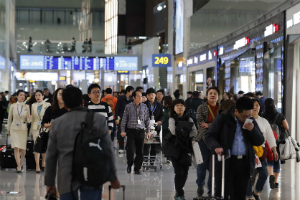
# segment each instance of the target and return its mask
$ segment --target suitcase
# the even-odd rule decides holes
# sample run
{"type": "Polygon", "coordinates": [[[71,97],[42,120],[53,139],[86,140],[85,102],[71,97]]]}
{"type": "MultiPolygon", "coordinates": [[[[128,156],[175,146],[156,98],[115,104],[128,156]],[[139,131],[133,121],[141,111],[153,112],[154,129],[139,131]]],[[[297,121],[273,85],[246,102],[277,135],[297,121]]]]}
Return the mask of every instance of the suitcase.
{"type": "Polygon", "coordinates": [[[15,159],[14,155],[14,151],[11,147],[11,145],[8,145],[8,134],[6,137],[6,148],[1,151],[0,154],[0,162],[1,170],[8,168],[17,168],[16,160],[15,159]]]}
{"type": "Polygon", "coordinates": [[[215,197],[215,179],[215,153],[213,153],[212,156],[212,195],[210,198],[209,196],[205,197],[198,197],[193,199],[196,200],[220,200],[224,199],[225,187],[225,157],[223,154],[221,158],[222,160],[222,179],[221,194],[221,198],[217,197],[215,197]]]}
{"type": "Polygon", "coordinates": [[[36,164],[34,155],[33,150],[34,142],[33,140],[29,140],[27,141],[26,154],[26,170],[36,170],[36,164]]]}
{"type": "MultiPolygon", "coordinates": [[[[121,187],[123,190],[123,200],[125,200],[125,187],[123,184],[121,187]]],[[[109,185],[109,200],[111,200],[111,185],[109,185]]]]}

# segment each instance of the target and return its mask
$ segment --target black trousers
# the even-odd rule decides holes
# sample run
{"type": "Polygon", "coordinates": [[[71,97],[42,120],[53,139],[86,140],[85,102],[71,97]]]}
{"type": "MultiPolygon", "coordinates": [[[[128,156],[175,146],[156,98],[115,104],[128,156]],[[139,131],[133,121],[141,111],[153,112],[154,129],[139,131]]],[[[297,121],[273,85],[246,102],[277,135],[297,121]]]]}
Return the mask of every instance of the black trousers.
{"type": "Polygon", "coordinates": [[[126,148],[127,152],[127,163],[130,168],[134,163],[134,170],[136,171],[140,169],[142,165],[143,159],[143,151],[144,145],[145,131],[140,129],[136,130],[137,129],[128,129],[126,130],[127,140],[126,148]],[[136,156],[134,159],[134,151],[136,151],[136,156]]]}
{"type": "Polygon", "coordinates": [[[189,165],[182,164],[179,160],[174,158],[170,158],[174,168],[175,176],[174,180],[177,196],[184,196],[184,192],[183,188],[185,185],[188,175],[189,165]]]}
{"type": "MultiPolygon", "coordinates": [[[[248,172],[249,162],[246,156],[241,159],[237,159],[237,157],[233,155],[230,159],[226,159],[225,168],[225,195],[224,199],[227,200],[229,195],[231,195],[230,200],[234,199],[235,200],[242,200],[246,199],[247,189],[248,184],[250,177],[249,170],[248,172]]],[[[221,196],[222,170],[222,162],[218,162],[216,157],[216,173],[215,171],[216,179],[216,196],[219,197],[221,196]]]]}
{"type": "Polygon", "coordinates": [[[118,125],[117,138],[119,142],[119,150],[124,150],[124,137],[121,136],[121,126],[122,120],[120,120],[118,125]]]}

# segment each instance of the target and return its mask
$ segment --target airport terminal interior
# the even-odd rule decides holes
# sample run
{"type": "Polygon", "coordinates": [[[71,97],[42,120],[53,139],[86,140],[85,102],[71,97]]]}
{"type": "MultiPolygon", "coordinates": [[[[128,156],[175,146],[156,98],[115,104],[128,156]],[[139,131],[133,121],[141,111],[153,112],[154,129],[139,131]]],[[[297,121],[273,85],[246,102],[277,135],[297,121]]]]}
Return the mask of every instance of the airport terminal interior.
{"type": "MultiPolygon", "coordinates": [[[[112,145],[100,146],[100,140],[93,145],[106,153],[112,150],[111,158],[116,161],[109,166],[116,169],[117,180],[107,181],[101,186],[91,186],[86,172],[87,166],[83,167],[84,186],[88,185],[100,194],[97,198],[84,196],[83,188],[79,194],[82,200],[102,199],[107,200],[200,200],[204,197],[241,200],[300,200],[300,5],[300,0],[62,0],[0,0],[0,181],[0,200],[73,199],[69,191],[69,176],[77,180],[74,172],[65,176],[60,169],[65,163],[56,163],[58,173],[46,171],[50,158],[49,148],[58,140],[51,138],[52,119],[58,121],[71,111],[62,92],[81,91],[82,106],[105,115],[112,145]],[[224,195],[221,188],[221,154],[225,156],[225,167],[224,195]],[[212,168],[211,154],[218,154],[216,166],[212,168]],[[176,148],[184,144],[189,147],[184,147],[179,156],[175,157],[176,148]],[[49,174],[55,174],[54,185],[49,185],[49,174]],[[136,157],[134,167],[129,165],[132,153],[136,157]],[[228,124],[218,123],[224,115],[228,124]],[[245,104],[250,98],[254,107],[245,104]],[[43,151],[37,150],[41,144],[43,137],[43,151]],[[211,176],[214,168],[216,169],[216,177],[211,176]],[[169,145],[175,145],[171,154],[169,145]],[[54,193],[51,187],[57,187],[58,191],[54,193]],[[52,118],[46,122],[45,116],[52,118]],[[142,139],[137,136],[142,131],[142,139]],[[114,189],[109,191],[110,184],[114,189]],[[259,143],[261,137],[264,142],[259,143]]],[[[57,149],[57,156],[65,156],[63,150],[57,149]]],[[[101,132],[108,129],[101,127],[101,132]]]]}

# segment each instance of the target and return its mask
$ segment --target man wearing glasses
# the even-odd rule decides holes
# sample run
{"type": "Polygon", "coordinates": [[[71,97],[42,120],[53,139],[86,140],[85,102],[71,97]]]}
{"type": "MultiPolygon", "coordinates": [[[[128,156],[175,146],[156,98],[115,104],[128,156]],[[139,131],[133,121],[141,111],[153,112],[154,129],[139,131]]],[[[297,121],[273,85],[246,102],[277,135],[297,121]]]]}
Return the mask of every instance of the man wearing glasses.
{"type": "Polygon", "coordinates": [[[109,133],[110,135],[114,125],[113,120],[113,115],[111,107],[105,102],[101,102],[101,89],[99,85],[97,84],[91,84],[88,89],[88,95],[91,100],[86,106],[87,106],[87,108],[106,117],[107,125],[108,125],[109,133]]]}
{"type": "MultiPolygon", "coordinates": [[[[252,118],[253,102],[249,97],[240,97],[236,103],[236,106],[231,108],[226,112],[218,116],[213,122],[209,128],[205,136],[205,143],[210,150],[220,156],[224,154],[226,159],[225,166],[225,195],[224,200],[229,199],[229,194],[231,199],[245,199],[246,197],[248,183],[251,175],[252,175],[255,168],[255,154],[253,146],[261,146],[264,142],[264,137],[258,126],[257,122],[252,118]]],[[[216,196],[220,198],[221,192],[222,168],[221,162],[218,162],[218,158],[217,156],[215,170],[216,168],[216,196]]]]}

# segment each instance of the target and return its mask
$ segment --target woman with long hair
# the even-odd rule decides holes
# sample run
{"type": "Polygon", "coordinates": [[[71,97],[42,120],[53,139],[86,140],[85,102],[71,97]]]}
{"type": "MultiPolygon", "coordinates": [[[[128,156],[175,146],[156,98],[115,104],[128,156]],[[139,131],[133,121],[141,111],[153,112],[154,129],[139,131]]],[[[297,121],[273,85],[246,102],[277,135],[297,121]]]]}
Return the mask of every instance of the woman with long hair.
{"type": "Polygon", "coordinates": [[[21,173],[21,171],[23,167],[23,161],[26,153],[27,137],[28,130],[27,123],[31,123],[31,117],[29,109],[29,106],[24,103],[25,97],[25,92],[22,90],[18,90],[17,95],[17,99],[18,99],[17,103],[12,104],[10,108],[8,119],[8,128],[9,134],[11,138],[12,147],[14,150],[15,159],[17,164],[17,173],[21,173]]]}
{"type": "MultiPolygon", "coordinates": [[[[46,102],[42,99],[44,99],[44,95],[42,91],[41,90],[37,90],[33,96],[35,97],[36,102],[32,104],[31,115],[32,113],[32,120],[30,132],[32,135],[35,143],[38,136],[39,135],[42,124],[42,120],[46,110],[50,105],[51,104],[46,102]]],[[[46,151],[44,150],[40,152],[34,152],[35,159],[36,163],[36,173],[40,173],[42,167],[43,170],[45,166],[45,163],[46,151]],[[42,154],[42,165],[41,168],[39,162],[40,160],[40,154],[42,154]]]]}
{"type": "MultiPolygon", "coordinates": [[[[278,154],[276,148],[276,141],[271,127],[269,123],[265,118],[261,117],[260,116],[262,111],[259,100],[257,99],[253,99],[253,104],[254,102],[252,116],[256,121],[260,129],[264,136],[265,140],[273,151],[274,157],[276,162],[278,159],[278,154]]],[[[267,167],[268,163],[267,162],[267,158],[264,159],[266,160],[261,160],[261,165],[263,165],[259,168],[257,168],[257,171],[259,175],[254,191],[252,193],[252,183],[251,178],[248,185],[248,187],[247,198],[250,199],[255,198],[255,200],[259,200],[260,199],[259,195],[262,191],[266,181],[268,177],[268,171],[267,167]]],[[[266,147],[266,144],[263,144],[262,147],[266,147]]]]}
{"type": "Polygon", "coordinates": [[[62,115],[67,112],[67,111],[64,106],[64,103],[62,97],[63,88],[59,88],[54,92],[53,96],[53,100],[52,105],[47,108],[43,117],[42,123],[43,127],[50,129],[51,128],[51,124],[54,119],[61,116],[62,115]]]}
{"type": "MultiPolygon", "coordinates": [[[[196,117],[197,122],[198,126],[198,133],[195,139],[199,144],[200,149],[203,157],[203,160],[206,160],[211,154],[210,150],[208,148],[204,142],[204,137],[209,127],[216,117],[217,117],[219,108],[218,100],[220,92],[218,88],[216,87],[210,87],[207,91],[207,102],[204,103],[199,106],[197,110],[196,117]]],[[[208,170],[207,166],[203,163],[197,166],[197,178],[196,182],[198,186],[197,194],[199,198],[203,195],[204,191],[206,172],[208,170]]],[[[208,189],[208,193],[210,196],[211,190],[211,177],[210,175],[207,183],[208,189]]]]}
{"type": "MultiPolygon", "coordinates": [[[[275,123],[281,131],[281,132],[289,130],[289,126],[287,120],[286,120],[284,115],[278,112],[276,109],[274,100],[271,98],[267,98],[264,104],[265,108],[265,112],[261,116],[268,120],[270,124],[275,123]]],[[[268,161],[268,167],[270,188],[272,189],[277,188],[279,188],[278,178],[280,173],[281,165],[280,167],[281,162],[279,158],[278,160],[268,161]]],[[[280,155],[279,146],[277,146],[277,152],[280,159],[280,155]]],[[[281,133],[276,133],[279,134],[281,133]]]]}

